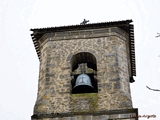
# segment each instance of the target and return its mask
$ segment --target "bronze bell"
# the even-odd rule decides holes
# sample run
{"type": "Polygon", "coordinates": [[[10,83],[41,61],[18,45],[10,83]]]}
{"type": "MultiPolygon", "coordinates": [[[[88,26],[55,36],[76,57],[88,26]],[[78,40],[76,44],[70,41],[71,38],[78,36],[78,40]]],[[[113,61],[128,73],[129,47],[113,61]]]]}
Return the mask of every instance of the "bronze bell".
{"type": "Polygon", "coordinates": [[[90,77],[86,74],[82,74],[78,76],[76,80],[75,87],[74,85],[72,93],[88,93],[95,92],[95,90],[91,83],[91,81],[90,77]]]}

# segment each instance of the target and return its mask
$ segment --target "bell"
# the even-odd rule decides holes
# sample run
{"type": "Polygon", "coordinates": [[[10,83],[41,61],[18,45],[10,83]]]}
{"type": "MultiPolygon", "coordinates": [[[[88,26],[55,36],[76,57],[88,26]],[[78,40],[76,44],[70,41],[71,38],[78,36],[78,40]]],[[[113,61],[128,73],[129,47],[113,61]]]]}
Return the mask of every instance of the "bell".
{"type": "Polygon", "coordinates": [[[95,90],[91,83],[91,81],[90,77],[86,74],[82,74],[78,76],[76,80],[75,87],[74,85],[72,93],[88,93],[95,92],[95,90]]]}

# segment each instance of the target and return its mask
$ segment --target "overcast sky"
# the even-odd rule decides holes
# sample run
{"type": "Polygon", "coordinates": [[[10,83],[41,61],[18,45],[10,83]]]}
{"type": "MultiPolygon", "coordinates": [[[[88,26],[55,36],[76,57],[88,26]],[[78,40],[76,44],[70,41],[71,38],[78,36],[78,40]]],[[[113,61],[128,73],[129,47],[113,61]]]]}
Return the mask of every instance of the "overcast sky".
{"type": "MultiPolygon", "coordinates": [[[[131,86],[131,93],[134,108],[139,108],[139,115],[157,115],[153,120],[160,120],[160,92],[152,91],[146,88],[146,86],[157,89],[160,89],[160,37],[156,39],[157,32],[160,32],[160,0],[0,0],[0,74],[0,120],[31,120],[30,116],[33,115],[33,108],[36,100],[38,84],[39,66],[39,61],[30,36],[31,33],[30,28],[40,28],[78,24],[83,21],[84,18],[88,20],[92,23],[114,21],[132,19],[134,26],[136,57],[136,64],[137,76],[135,77],[135,82],[130,84],[131,86]]],[[[141,118],[140,120],[147,119],[145,118],[141,118]]]]}

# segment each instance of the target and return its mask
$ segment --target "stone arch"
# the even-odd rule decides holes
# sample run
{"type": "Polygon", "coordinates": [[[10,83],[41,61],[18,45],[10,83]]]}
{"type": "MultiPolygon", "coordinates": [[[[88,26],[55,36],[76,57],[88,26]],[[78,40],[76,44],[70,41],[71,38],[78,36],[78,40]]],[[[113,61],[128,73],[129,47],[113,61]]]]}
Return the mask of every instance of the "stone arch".
{"type": "Polygon", "coordinates": [[[72,56],[71,61],[71,71],[74,71],[77,67],[78,69],[78,64],[83,63],[87,63],[87,67],[91,68],[97,71],[97,62],[96,58],[92,53],[86,52],[80,52],[72,56]]]}

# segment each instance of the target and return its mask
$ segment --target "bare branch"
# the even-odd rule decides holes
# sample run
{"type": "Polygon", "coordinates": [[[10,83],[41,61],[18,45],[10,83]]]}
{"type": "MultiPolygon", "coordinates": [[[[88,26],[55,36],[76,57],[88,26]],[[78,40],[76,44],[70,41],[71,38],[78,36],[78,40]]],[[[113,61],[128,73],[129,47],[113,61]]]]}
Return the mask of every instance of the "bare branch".
{"type": "Polygon", "coordinates": [[[156,33],[159,35],[157,36],[155,37],[160,37],[160,33],[156,33]]]}
{"type": "Polygon", "coordinates": [[[160,90],[156,89],[151,89],[150,87],[146,86],[149,90],[158,91],[160,91],[160,90]]]}

